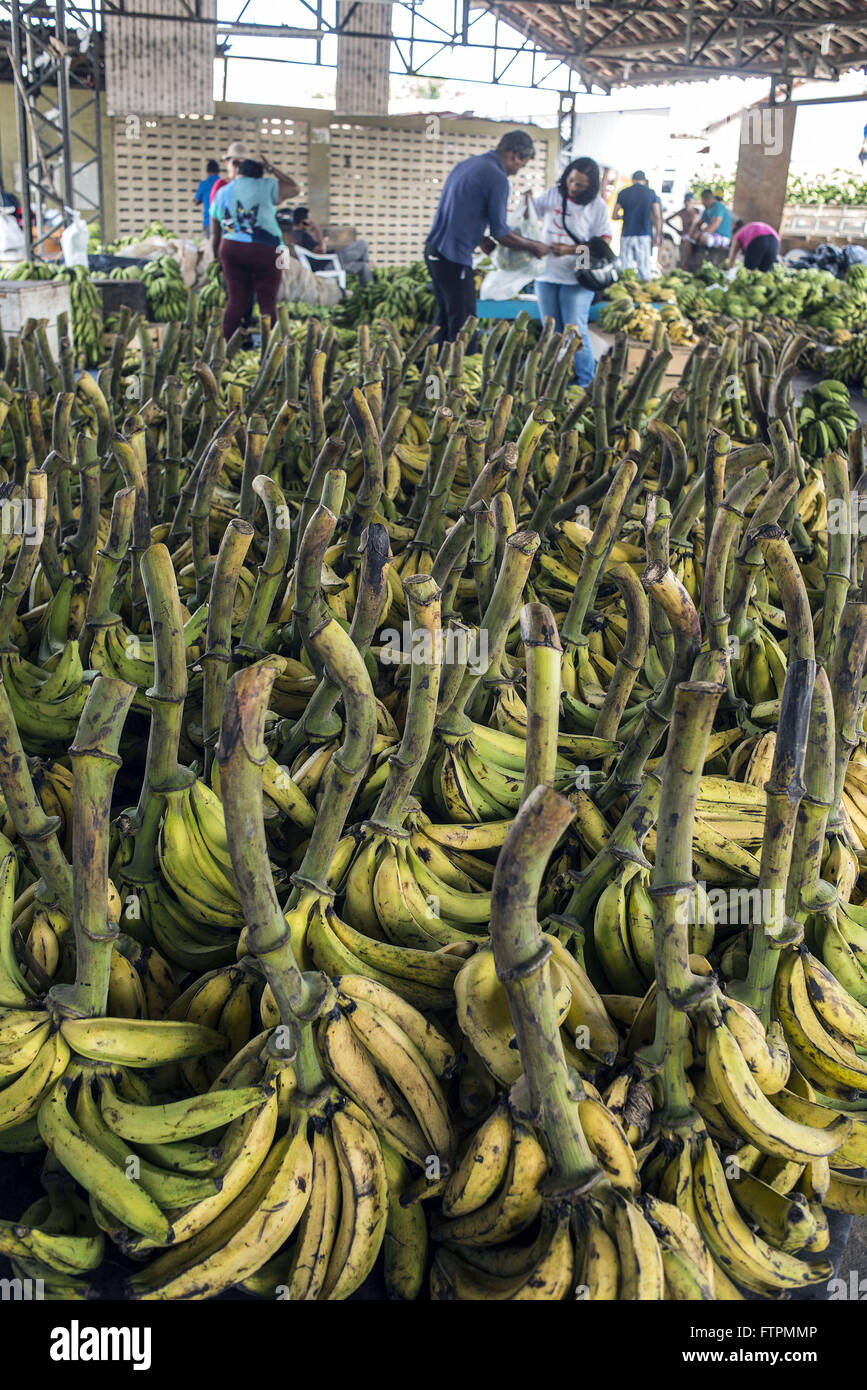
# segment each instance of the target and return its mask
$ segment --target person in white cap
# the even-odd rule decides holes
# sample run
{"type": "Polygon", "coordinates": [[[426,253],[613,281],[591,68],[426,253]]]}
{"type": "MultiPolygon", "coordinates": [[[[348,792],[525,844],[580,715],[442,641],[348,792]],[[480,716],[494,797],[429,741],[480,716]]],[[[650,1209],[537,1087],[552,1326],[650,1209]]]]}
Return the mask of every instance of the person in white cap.
{"type": "Polygon", "coordinates": [[[235,141],[229,145],[225,155],[226,177],[219,178],[211,188],[209,206],[213,205],[214,199],[221,188],[238,176],[241,161],[249,156],[247,147],[243,142],[235,141]]]}
{"type": "MultiPolygon", "coordinates": [[[[212,207],[216,195],[223,186],[238,177],[241,161],[250,158],[248,148],[244,142],[234,141],[228,147],[225,157],[227,177],[218,179],[211,188],[209,203],[212,207]]],[[[278,202],[298,195],[299,187],[293,177],[280,171],[261,154],[258,161],[262,163],[264,171],[276,178],[278,202]]]]}

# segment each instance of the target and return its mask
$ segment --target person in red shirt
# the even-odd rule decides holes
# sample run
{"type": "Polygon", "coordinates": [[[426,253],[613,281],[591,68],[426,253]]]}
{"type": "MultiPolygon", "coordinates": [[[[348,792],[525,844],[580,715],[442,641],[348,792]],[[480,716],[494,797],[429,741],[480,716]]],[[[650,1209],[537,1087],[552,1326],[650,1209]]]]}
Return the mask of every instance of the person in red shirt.
{"type": "Polygon", "coordinates": [[[728,262],[728,267],[732,267],[739,252],[743,252],[744,268],[752,270],[769,271],[777,261],[780,243],[779,233],[768,224],[756,221],[745,223],[739,219],[735,225],[728,262]]]}

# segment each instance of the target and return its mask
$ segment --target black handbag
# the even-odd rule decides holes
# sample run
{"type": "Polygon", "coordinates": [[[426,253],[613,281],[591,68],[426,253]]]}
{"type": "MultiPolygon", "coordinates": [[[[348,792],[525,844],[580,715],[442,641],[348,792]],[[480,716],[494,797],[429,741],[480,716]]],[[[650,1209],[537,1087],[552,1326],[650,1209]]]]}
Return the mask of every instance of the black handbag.
{"type": "Polygon", "coordinates": [[[616,256],[609,244],[601,237],[592,237],[588,243],[589,265],[576,270],[577,283],[584,288],[600,291],[607,288],[618,280],[619,276],[616,256]]]}

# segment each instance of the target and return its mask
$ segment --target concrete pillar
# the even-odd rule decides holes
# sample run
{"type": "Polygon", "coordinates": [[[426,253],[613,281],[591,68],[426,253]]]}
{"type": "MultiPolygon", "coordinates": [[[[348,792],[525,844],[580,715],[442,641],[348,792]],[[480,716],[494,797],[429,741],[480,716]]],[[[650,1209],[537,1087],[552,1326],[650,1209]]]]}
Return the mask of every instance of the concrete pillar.
{"type": "Polygon", "coordinates": [[[781,104],[748,109],[743,111],[733,205],[734,215],[746,221],[763,221],[778,229],[781,223],[785,200],[797,106],[781,104]]]}
{"type": "Polygon", "coordinates": [[[390,35],[392,4],[374,3],[351,4],[349,0],[340,0],[337,9],[338,24],[350,14],[345,32],[338,39],[337,52],[336,99],[335,106],[336,114],[359,115],[384,115],[388,113],[390,35]],[[383,35],[382,39],[351,38],[353,32],[383,35]]]}

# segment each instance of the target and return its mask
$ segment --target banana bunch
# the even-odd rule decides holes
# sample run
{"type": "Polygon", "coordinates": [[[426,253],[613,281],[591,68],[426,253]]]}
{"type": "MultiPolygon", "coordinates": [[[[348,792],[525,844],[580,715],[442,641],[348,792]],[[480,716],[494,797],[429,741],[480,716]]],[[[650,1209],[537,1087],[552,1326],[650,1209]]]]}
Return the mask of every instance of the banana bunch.
{"type": "Polygon", "coordinates": [[[782,957],[774,984],[774,1007],[781,1024],[792,1060],[806,1080],[825,1096],[848,1103],[863,1089],[867,1067],[858,1049],[864,1049],[866,1011],[864,1006],[854,999],[826,966],[803,947],[787,951],[782,957]]]}
{"type": "MultiPolygon", "coordinates": [[[[525,745],[524,740],[505,730],[473,724],[472,733],[462,736],[441,735],[439,750],[434,750],[429,775],[430,794],[433,803],[445,818],[459,824],[508,819],[518,808],[522,798],[525,745]]],[[[615,752],[617,747],[614,742],[588,734],[571,736],[568,741],[568,755],[558,759],[557,783],[564,786],[574,784],[574,764],[599,760],[615,752]]]]}
{"type": "Polygon", "coordinates": [[[118,266],[109,271],[108,278],[113,280],[130,281],[139,280],[143,278],[143,267],[135,265],[118,266]]]}
{"type": "Polygon", "coordinates": [[[863,333],[857,333],[844,343],[839,343],[822,355],[820,369],[826,378],[855,385],[862,385],[867,377],[867,350],[864,343],[863,333]]]}
{"type": "MultiPolygon", "coordinates": [[[[117,621],[101,626],[96,630],[89,655],[89,661],[92,669],[128,682],[138,689],[133,701],[136,707],[147,713],[149,706],[145,693],[153,684],[155,677],[153,637],[132,632],[121,618],[117,621]]],[[[208,608],[204,603],[188,616],[184,624],[184,640],[190,667],[195,666],[202,651],[202,642],[207,624],[208,608]]],[[[195,689],[200,683],[200,676],[194,672],[192,680],[195,689]]]]}
{"type": "MultiPolygon", "coordinates": [[[[643,999],[648,985],[655,977],[653,906],[649,890],[649,871],[627,860],[603,890],[595,904],[592,935],[594,953],[612,993],[643,999]]],[[[694,892],[689,921],[689,944],[692,955],[705,956],[712,949],[715,930],[713,912],[705,889],[698,883],[694,892]]]]}
{"type": "Polygon", "coordinates": [[[34,280],[38,281],[54,278],[55,267],[41,262],[34,262],[24,261],[12,267],[7,266],[0,270],[0,278],[12,281],[29,281],[34,280]]]}
{"type": "Polygon", "coordinates": [[[38,665],[16,654],[4,653],[0,658],[3,683],[27,752],[50,757],[64,752],[73,739],[88,693],[78,642],[70,639],[63,649],[43,665],[38,665]]]}
{"type": "Polygon", "coordinates": [[[187,290],[177,261],[169,255],[162,255],[144,265],[140,277],[147,289],[149,315],[152,322],[170,322],[184,319],[187,307],[187,290]]]}
{"type": "Polygon", "coordinates": [[[409,1003],[383,985],[357,977],[339,977],[335,1007],[319,1024],[318,1044],[327,1067],[339,1086],[362,1110],[370,1123],[405,1160],[424,1169],[431,1156],[446,1170],[452,1161],[455,1138],[442,1084],[455,1065],[455,1052],[446,1037],[409,1003]]]}
{"type": "Polygon", "coordinates": [[[736,687],[752,706],[763,705],[781,698],[786,672],[786,655],[780,643],[765,626],[757,626],[750,640],[741,645],[740,653],[732,668],[736,687]]]}
{"type": "MultiPolygon", "coordinates": [[[[728,1179],[726,1167],[740,1171],[741,1165],[724,1165],[719,1149],[710,1135],[699,1135],[693,1144],[686,1143],[661,1176],[659,1199],[647,1200],[648,1218],[673,1233],[678,1226],[700,1234],[701,1246],[693,1246],[689,1263],[703,1270],[705,1285],[709,1284],[716,1299],[741,1299],[741,1288],[766,1298],[828,1280],[832,1267],[828,1261],[804,1259],[784,1247],[792,1222],[785,1219],[794,1203],[774,1200],[784,1194],[765,1182],[760,1189],[741,1177],[728,1179]],[[680,1220],[684,1216],[690,1221],[687,1229],[680,1220]],[[774,1195],[764,1196],[763,1187],[774,1195]],[[761,1221],[754,1214],[761,1209],[761,1221]],[[676,1218],[670,1208],[681,1214],[676,1218]],[[699,1263],[700,1250],[705,1256],[699,1263]]],[[[799,1250],[811,1254],[809,1241],[799,1250]]]]}
{"type": "Polygon", "coordinates": [[[218,797],[199,778],[186,787],[165,794],[165,812],[159,834],[159,867],[165,883],[189,920],[224,933],[241,930],[243,921],[237,889],[235,885],[222,807],[218,797]]]}
{"type": "Polygon", "coordinates": [[[198,289],[198,315],[200,323],[206,323],[215,309],[222,308],[225,304],[227,296],[220,262],[216,260],[210,263],[205,270],[204,281],[198,289]]]}
{"type": "Polygon", "coordinates": [[[89,1275],[101,1266],[105,1249],[105,1236],[94,1220],[87,1201],[79,1195],[67,1174],[48,1155],[42,1169],[41,1181],[46,1193],[28,1206],[17,1222],[0,1222],[0,1250],[9,1260],[15,1277],[42,1280],[43,1298],[50,1301],[83,1300],[91,1295],[89,1275]]]}
{"type": "Polygon", "coordinates": [[[83,266],[62,267],[56,270],[56,278],[66,280],[69,284],[72,334],[76,358],[80,366],[93,367],[99,362],[102,349],[102,336],[103,330],[101,301],[88,269],[83,266]]]}
{"type": "Polygon", "coordinates": [[[822,461],[829,451],[838,448],[846,449],[849,433],[859,425],[858,417],[851,408],[849,390],[843,382],[829,379],[818,383],[805,393],[798,411],[798,424],[800,444],[803,455],[808,459],[822,461]]]}

